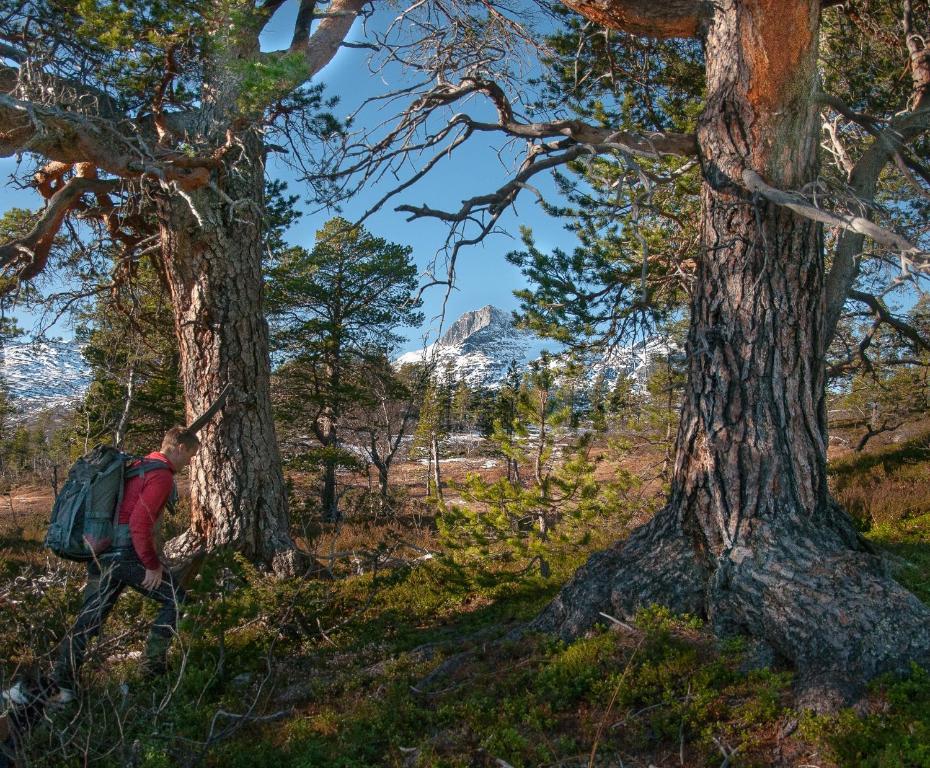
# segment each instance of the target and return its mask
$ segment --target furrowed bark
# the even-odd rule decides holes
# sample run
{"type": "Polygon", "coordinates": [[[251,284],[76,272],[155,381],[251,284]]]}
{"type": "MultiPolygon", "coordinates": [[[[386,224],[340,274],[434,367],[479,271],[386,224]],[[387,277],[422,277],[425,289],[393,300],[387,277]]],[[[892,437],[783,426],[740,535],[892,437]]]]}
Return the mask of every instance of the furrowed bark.
{"type": "Polygon", "coordinates": [[[816,176],[817,113],[813,102],[819,3],[809,0],[784,2],[724,0],[717,4],[705,38],[709,98],[698,129],[704,178],[702,193],[702,252],[692,296],[688,352],[688,383],[676,445],[676,462],[668,505],[649,523],[611,551],[595,554],[533,625],[569,639],[590,628],[605,613],[627,617],[653,602],[706,617],[719,634],[742,633],[758,640],[795,667],[803,702],[824,708],[848,699],[878,673],[906,670],[911,661],[930,661],[930,610],[885,574],[881,561],[857,535],[847,515],[830,498],[827,487],[824,346],[825,282],[821,226],[741,189],[740,177],[748,167],[780,188],[799,188],[816,176]]]}
{"type": "Polygon", "coordinates": [[[202,428],[201,448],[192,463],[192,526],[189,532],[169,544],[169,554],[180,557],[198,549],[229,546],[272,565],[277,573],[295,573],[299,557],[289,534],[286,495],[270,408],[268,334],[262,301],[263,153],[258,135],[250,133],[241,137],[244,153],[233,168],[227,169],[225,190],[203,189],[184,197],[176,194],[161,195],[157,205],[164,261],[174,307],[188,422],[206,409],[228,382],[233,386],[222,416],[202,428]]]}

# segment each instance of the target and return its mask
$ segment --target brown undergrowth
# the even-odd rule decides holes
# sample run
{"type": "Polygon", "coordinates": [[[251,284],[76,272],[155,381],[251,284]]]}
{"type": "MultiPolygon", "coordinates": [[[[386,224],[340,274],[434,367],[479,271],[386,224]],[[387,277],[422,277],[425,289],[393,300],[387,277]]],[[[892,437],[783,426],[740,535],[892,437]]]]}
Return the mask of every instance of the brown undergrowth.
{"type": "MultiPolygon", "coordinates": [[[[443,558],[433,519],[435,507],[421,497],[417,466],[413,466],[389,510],[347,496],[347,518],[338,526],[322,527],[296,515],[296,534],[319,557],[329,556],[335,581],[276,581],[233,554],[215,554],[196,583],[169,679],[153,686],[139,680],[136,659],[152,609],[134,594],[124,596],[88,664],[80,708],[52,714],[26,740],[29,766],[87,765],[162,768],[198,765],[251,768],[483,766],[845,766],[930,766],[930,681],[920,669],[904,680],[880,679],[859,707],[823,718],[794,711],[790,670],[769,667],[740,639],[715,640],[699,620],[651,608],[623,626],[605,615],[602,627],[568,646],[537,635],[508,640],[509,633],[537,613],[588,554],[584,550],[555,562],[550,576],[472,571],[443,558]]],[[[42,668],[80,599],[81,569],[48,560],[40,543],[46,500],[34,488],[13,494],[14,517],[0,513],[0,677],[42,668]]],[[[887,552],[898,577],[924,600],[930,601],[930,508],[927,501],[930,460],[925,436],[833,460],[831,479],[838,498],[853,507],[867,536],[887,552]]],[[[295,498],[313,493],[310,478],[294,477],[295,498]]],[[[625,533],[608,527],[589,546],[594,549],[625,533]]],[[[653,468],[661,457],[637,456],[638,470],[653,468]]]]}

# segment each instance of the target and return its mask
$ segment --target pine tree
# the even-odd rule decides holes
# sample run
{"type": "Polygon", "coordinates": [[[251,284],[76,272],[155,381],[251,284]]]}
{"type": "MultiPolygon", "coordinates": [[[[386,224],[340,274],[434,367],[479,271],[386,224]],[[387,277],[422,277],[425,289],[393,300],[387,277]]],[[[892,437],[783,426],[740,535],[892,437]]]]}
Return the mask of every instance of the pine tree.
{"type": "Polygon", "coordinates": [[[267,304],[272,326],[272,345],[281,364],[276,374],[278,420],[285,432],[309,427],[320,447],[315,454],[323,468],[321,500],[323,519],[334,523],[340,518],[335,471],[350,458],[340,447],[341,422],[349,406],[368,397],[370,384],[361,373],[384,356],[400,341],[396,333],[398,326],[419,324],[422,319],[414,293],[417,285],[417,269],[411,259],[412,248],[388,242],[341,218],[330,219],[317,233],[314,249],[291,248],[274,257],[268,264],[267,304]]]}
{"type": "Polygon", "coordinates": [[[76,428],[82,433],[82,439],[91,444],[110,442],[130,452],[146,453],[159,445],[162,435],[172,426],[185,421],[183,388],[180,375],[179,356],[169,295],[163,281],[151,262],[142,260],[114,290],[99,293],[93,305],[77,314],[76,338],[83,343],[82,354],[90,367],[91,382],[77,413],[76,428]]]}
{"type": "Polygon", "coordinates": [[[606,390],[606,382],[603,372],[599,372],[592,383],[590,387],[589,397],[590,401],[589,406],[591,426],[594,431],[602,434],[606,432],[608,427],[608,400],[606,390]]]}
{"type": "Polygon", "coordinates": [[[451,427],[452,431],[461,433],[466,432],[472,427],[472,408],[474,396],[465,379],[460,378],[454,388],[450,402],[451,416],[451,427]]]}
{"type": "Polygon", "coordinates": [[[416,454],[427,456],[426,489],[427,498],[431,498],[434,493],[437,500],[443,503],[443,494],[441,464],[441,443],[449,432],[448,418],[450,397],[448,388],[429,376],[423,391],[419,416],[411,450],[416,454]]]}
{"type": "Polygon", "coordinates": [[[508,475],[490,483],[472,472],[458,488],[464,504],[449,506],[438,519],[440,532],[454,558],[476,559],[490,569],[494,561],[516,562],[521,572],[536,566],[543,577],[550,576],[551,562],[589,539],[594,522],[622,518],[627,510],[623,495],[637,483],[630,474],[620,469],[608,482],[595,477],[598,459],[592,456],[593,439],[590,433],[568,443],[560,457],[555,456],[556,433],[571,424],[571,403],[558,400],[555,368],[545,354],[539,361],[534,361],[513,400],[513,416],[507,423],[497,418],[491,440],[508,461],[508,475]],[[527,483],[522,483],[518,472],[509,470],[522,464],[529,468],[527,483]]]}
{"type": "Polygon", "coordinates": [[[490,431],[488,435],[505,460],[507,472],[507,481],[520,483],[519,460],[503,448],[515,440],[518,422],[518,406],[522,376],[516,361],[511,361],[494,401],[490,431]]]}

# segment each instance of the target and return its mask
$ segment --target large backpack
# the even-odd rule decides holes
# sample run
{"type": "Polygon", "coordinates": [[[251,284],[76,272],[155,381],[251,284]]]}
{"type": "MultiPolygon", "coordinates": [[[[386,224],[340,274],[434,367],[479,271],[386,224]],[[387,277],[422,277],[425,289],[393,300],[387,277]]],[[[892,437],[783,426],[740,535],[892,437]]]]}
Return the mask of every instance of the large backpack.
{"type": "Polygon", "coordinates": [[[72,464],[65,483],[55,500],[45,545],[62,558],[78,561],[93,560],[116,543],[124,546],[129,542],[115,539],[128,539],[128,526],[117,524],[118,509],[122,501],[125,482],[128,478],[143,475],[148,470],[164,468],[164,462],[143,459],[124,453],[111,446],[99,445],[72,464]]]}

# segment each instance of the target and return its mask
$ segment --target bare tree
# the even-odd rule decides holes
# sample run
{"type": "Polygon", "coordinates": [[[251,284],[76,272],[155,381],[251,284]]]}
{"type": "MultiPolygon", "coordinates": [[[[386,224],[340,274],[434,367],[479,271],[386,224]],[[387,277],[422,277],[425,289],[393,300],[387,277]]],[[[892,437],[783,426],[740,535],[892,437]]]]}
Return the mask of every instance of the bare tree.
{"type": "Polygon", "coordinates": [[[424,377],[423,369],[395,372],[385,359],[381,364],[370,365],[366,375],[369,385],[367,396],[356,404],[347,414],[347,426],[378,473],[379,505],[382,512],[388,511],[389,504],[390,470],[395,459],[406,445],[405,438],[409,438],[414,427],[419,409],[418,394],[423,388],[423,383],[417,380],[424,377]]]}

